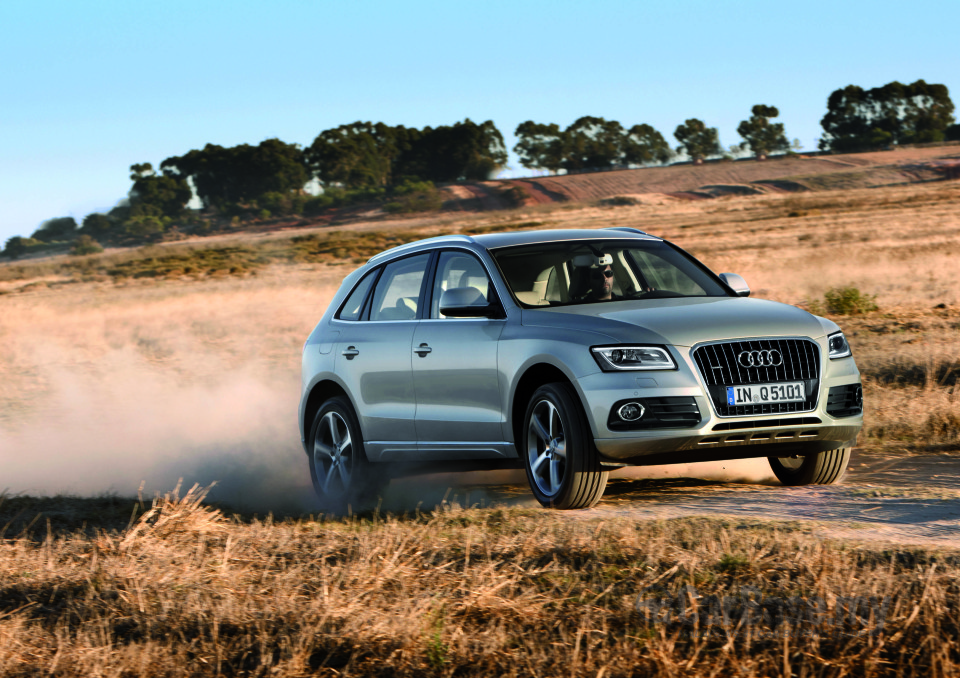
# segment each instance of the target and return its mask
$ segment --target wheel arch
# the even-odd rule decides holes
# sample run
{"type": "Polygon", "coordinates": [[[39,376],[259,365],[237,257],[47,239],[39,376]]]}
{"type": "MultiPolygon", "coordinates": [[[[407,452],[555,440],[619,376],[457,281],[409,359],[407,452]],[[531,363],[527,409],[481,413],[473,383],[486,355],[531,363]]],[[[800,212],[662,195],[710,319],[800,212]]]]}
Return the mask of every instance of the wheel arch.
{"type": "MultiPolygon", "coordinates": [[[[548,383],[559,382],[566,383],[572,388],[583,411],[587,412],[580,392],[574,380],[560,368],[552,363],[541,362],[529,366],[518,380],[512,396],[510,411],[510,424],[515,446],[522,438],[523,419],[530,399],[535,391],[541,386],[548,383]]],[[[591,429],[591,437],[595,433],[591,429]]]]}
{"type": "Polygon", "coordinates": [[[314,419],[324,402],[333,397],[342,396],[347,398],[356,415],[357,411],[352,399],[341,384],[331,379],[322,379],[312,386],[310,391],[306,398],[303,410],[303,416],[301,422],[301,438],[306,452],[307,448],[307,437],[314,419]]]}

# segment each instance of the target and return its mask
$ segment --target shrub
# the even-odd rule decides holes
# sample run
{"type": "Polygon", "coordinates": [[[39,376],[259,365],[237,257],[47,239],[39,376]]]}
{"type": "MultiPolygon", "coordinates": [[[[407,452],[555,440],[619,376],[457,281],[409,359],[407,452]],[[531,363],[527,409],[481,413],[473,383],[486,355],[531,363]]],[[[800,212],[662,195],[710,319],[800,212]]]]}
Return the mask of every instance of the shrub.
{"type": "Polygon", "coordinates": [[[507,205],[513,208],[521,207],[525,205],[529,195],[525,188],[519,185],[514,185],[499,192],[501,197],[507,205]]]}
{"type": "Polygon", "coordinates": [[[392,189],[393,196],[400,196],[418,193],[424,193],[436,190],[432,181],[420,181],[412,179],[406,179],[392,189]]]}
{"type": "Polygon", "coordinates": [[[333,197],[325,193],[308,199],[305,202],[302,209],[302,214],[310,216],[316,215],[333,206],[335,201],[333,197]]]}
{"type": "Polygon", "coordinates": [[[306,197],[297,192],[284,193],[278,192],[268,192],[261,195],[256,201],[258,206],[264,210],[268,210],[273,215],[281,216],[282,215],[299,214],[303,212],[305,204],[307,201],[306,197]]]}
{"type": "Polygon", "coordinates": [[[597,203],[601,206],[609,207],[624,206],[632,206],[641,204],[641,200],[633,196],[625,195],[620,195],[602,199],[597,203]]]}
{"type": "Polygon", "coordinates": [[[124,223],[123,229],[126,234],[135,240],[140,241],[152,239],[162,234],[165,229],[164,223],[159,217],[153,216],[133,216],[124,223]]]}
{"type": "Polygon", "coordinates": [[[432,182],[407,181],[395,188],[392,192],[395,199],[387,203],[383,207],[384,211],[392,214],[437,211],[441,209],[442,205],[441,195],[432,182]]]}
{"type": "Polygon", "coordinates": [[[71,254],[78,256],[88,255],[103,252],[103,247],[95,240],[90,236],[85,234],[78,237],[71,249],[71,254]]]}
{"type": "Polygon", "coordinates": [[[831,288],[824,295],[825,308],[826,312],[835,315],[853,315],[866,313],[878,310],[878,306],[875,302],[877,296],[865,294],[855,287],[831,288]]]}

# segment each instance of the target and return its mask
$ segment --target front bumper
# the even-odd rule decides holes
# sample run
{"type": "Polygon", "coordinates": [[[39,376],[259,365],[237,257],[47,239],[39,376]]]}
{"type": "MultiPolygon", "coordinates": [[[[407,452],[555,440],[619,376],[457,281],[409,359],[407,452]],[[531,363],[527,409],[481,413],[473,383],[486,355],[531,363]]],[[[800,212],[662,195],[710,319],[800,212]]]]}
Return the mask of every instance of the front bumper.
{"type": "Polygon", "coordinates": [[[859,373],[852,358],[830,361],[822,365],[817,404],[813,410],[803,412],[736,417],[720,417],[692,365],[677,351],[674,356],[681,359],[677,370],[621,373],[602,372],[579,378],[578,383],[594,434],[595,443],[605,463],[614,465],[680,463],[693,461],[806,454],[853,446],[863,425],[862,414],[838,417],[828,414],[828,393],[834,387],[861,383],[859,373]],[[665,398],[693,397],[701,416],[700,423],[682,428],[642,430],[611,430],[608,424],[612,407],[626,399],[665,398]]]}

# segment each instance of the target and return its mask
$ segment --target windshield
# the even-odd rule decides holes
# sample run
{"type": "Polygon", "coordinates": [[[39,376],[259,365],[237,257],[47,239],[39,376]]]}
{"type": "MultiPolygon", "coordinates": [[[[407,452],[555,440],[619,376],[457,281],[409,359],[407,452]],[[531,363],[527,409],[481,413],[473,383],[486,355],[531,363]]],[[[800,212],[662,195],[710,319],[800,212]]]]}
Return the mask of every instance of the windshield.
{"type": "Polygon", "coordinates": [[[649,299],[683,297],[730,296],[728,292],[706,269],[663,241],[588,241],[580,240],[502,248],[492,252],[513,294],[524,307],[551,306],[618,301],[632,299],[649,299]]]}

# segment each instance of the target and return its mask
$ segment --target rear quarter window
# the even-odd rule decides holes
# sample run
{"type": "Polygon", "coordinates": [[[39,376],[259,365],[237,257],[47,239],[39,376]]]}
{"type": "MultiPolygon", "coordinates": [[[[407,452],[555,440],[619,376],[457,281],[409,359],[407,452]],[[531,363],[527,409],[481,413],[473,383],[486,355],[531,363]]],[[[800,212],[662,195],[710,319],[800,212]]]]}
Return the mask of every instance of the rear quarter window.
{"type": "Polygon", "coordinates": [[[337,317],[342,320],[353,321],[359,320],[367,295],[376,277],[377,269],[375,269],[362,278],[344,303],[337,317]]]}

